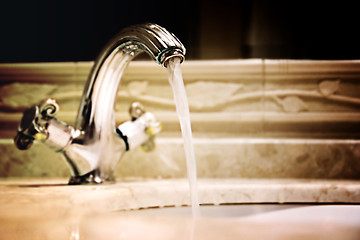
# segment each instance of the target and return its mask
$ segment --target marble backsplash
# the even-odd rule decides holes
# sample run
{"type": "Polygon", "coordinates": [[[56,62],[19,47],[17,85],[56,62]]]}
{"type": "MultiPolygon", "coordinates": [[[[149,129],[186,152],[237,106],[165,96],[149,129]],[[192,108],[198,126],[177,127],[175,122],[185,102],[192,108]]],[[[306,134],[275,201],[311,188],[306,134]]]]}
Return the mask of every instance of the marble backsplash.
{"type": "MultiPolygon", "coordinates": [[[[198,166],[199,177],[294,178],[360,178],[360,75],[360,61],[265,60],[252,59],[248,60],[205,61],[188,61],[183,64],[184,79],[189,100],[198,166]]],[[[15,149],[11,142],[24,109],[38,103],[45,98],[52,97],[58,100],[61,108],[58,118],[70,124],[74,122],[85,82],[93,62],[82,63],[50,63],[0,64],[0,177],[30,176],[68,176],[69,172],[60,155],[39,144],[24,152],[15,149]]],[[[148,111],[152,111],[163,124],[163,130],[157,141],[158,147],[154,152],[144,153],[139,149],[127,154],[117,167],[116,172],[117,177],[146,177],[153,178],[184,177],[186,173],[183,152],[179,135],[179,129],[170,87],[167,81],[166,71],[152,62],[135,61],[130,64],[119,91],[116,107],[116,116],[117,122],[128,120],[127,108],[132,101],[141,101],[148,111]]]]}
{"type": "MultiPolygon", "coordinates": [[[[198,177],[203,178],[302,178],[335,179],[360,179],[360,141],[354,140],[311,140],[245,139],[198,139],[194,140],[198,172],[198,177]]],[[[180,138],[158,138],[157,147],[153,152],[144,152],[139,148],[125,154],[115,170],[115,175],[120,178],[181,178],[186,176],[185,156],[180,138]]],[[[54,152],[42,144],[37,144],[27,151],[18,151],[10,140],[0,140],[1,159],[0,164],[0,177],[70,177],[70,172],[61,154],[54,152]]]]}
{"type": "MultiPolygon", "coordinates": [[[[194,132],[202,136],[263,137],[347,138],[360,138],[360,83],[360,61],[322,61],[268,60],[252,59],[250,60],[202,61],[188,61],[183,64],[184,79],[189,100],[194,132]]],[[[0,137],[11,137],[24,109],[38,103],[45,98],[52,97],[59,101],[61,109],[58,117],[71,125],[74,122],[82,93],[92,62],[80,63],[7,64],[0,64],[0,137]]],[[[127,109],[132,101],[141,101],[148,110],[154,112],[163,123],[165,132],[170,133],[179,132],[171,89],[167,81],[167,75],[165,70],[152,62],[136,61],[131,63],[125,75],[118,94],[116,109],[118,122],[128,120],[127,109]]]]}

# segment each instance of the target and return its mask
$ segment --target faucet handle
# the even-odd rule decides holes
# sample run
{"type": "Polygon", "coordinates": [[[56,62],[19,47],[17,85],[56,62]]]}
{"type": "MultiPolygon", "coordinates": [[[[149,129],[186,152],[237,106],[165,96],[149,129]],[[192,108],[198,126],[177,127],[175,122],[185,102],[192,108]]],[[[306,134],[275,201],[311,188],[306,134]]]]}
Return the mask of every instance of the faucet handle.
{"type": "Polygon", "coordinates": [[[134,121],[140,117],[146,112],[144,107],[141,103],[137,102],[132,102],[129,108],[129,114],[132,120],[133,121],[134,121]]]}
{"type": "Polygon", "coordinates": [[[155,119],[155,118],[152,113],[147,113],[152,115],[148,117],[147,127],[145,129],[145,133],[149,136],[147,141],[144,142],[141,146],[142,150],[146,152],[148,152],[154,150],[156,146],[155,141],[155,136],[160,132],[162,128],[162,123],[155,119]]]}
{"type": "Polygon", "coordinates": [[[155,137],[161,130],[162,126],[160,122],[156,119],[152,113],[146,111],[142,104],[138,102],[134,102],[130,105],[129,112],[132,121],[128,121],[120,125],[116,130],[118,134],[124,141],[126,145],[126,150],[132,149],[140,145],[144,151],[152,151],[155,147],[155,137]]]}
{"type": "MultiPolygon", "coordinates": [[[[141,148],[146,152],[152,151],[156,147],[155,140],[155,136],[160,132],[162,128],[162,124],[158,121],[155,118],[152,113],[147,113],[147,117],[143,117],[145,121],[145,132],[148,136],[148,140],[141,144],[141,148]]],[[[132,119],[132,121],[134,121],[142,116],[146,113],[144,106],[140,103],[138,102],[134,102],[130,105],[129,112],[129,113],[132,119]]]]}
{"type": "Polygon", "coordinates": [[[20,123],[17,134],[14,139],[15,144],[19,150],[25,150],[31,147],[34,140],[43,141],[47,139],[49,135],[48,131],[49,121],[54,118],[55,114],[59,110],[59,106],[55,99],[50,98],[43,101],[38,105],[31,107],[24,111],[23,116],[20,123]]]}
{"type": "Polygon", "coordinates": [[[52,98],[48,98],[43,101],[38,105],[39,109],[39,111],[44,119],[47,119],[55,117],[56,113],[58,112],[60,108],[59,105],[56,100],[52,98]]]}

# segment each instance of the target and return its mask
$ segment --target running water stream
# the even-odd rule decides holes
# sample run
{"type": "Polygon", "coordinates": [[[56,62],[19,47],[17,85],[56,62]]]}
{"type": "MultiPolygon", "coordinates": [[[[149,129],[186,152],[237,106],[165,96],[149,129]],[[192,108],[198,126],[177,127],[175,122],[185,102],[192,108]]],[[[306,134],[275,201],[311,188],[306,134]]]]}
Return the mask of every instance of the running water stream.
{"type": "Polygon", "coordinates": [[[181,71],[180,62],[180,58],[172,58],[168,61],[168,65],[167,67],[169,75],[169,81],[173,91],[173,94],[176,107],[176,111],[179,119],[183,140],[187,167],[187,173],[189,181],[190,193],[192,208],[192,214],[194,218],[199,217],[199,205],[197,183],[196,158],[195,160],[194,148],[192,138],[192,132],[191,128],[190,119],[189,107],[188,102],[181,71]]]}

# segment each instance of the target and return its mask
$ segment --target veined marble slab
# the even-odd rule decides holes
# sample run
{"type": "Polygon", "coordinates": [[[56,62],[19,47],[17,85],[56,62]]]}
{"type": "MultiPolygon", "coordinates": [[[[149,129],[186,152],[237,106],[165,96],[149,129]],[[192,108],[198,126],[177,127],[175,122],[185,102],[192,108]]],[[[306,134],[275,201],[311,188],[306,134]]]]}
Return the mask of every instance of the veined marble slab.
{"type": "MultiPolygon", "coordinates": [[[[187,180],[183,178],[175,179],[145,179],[137,178],[117,179],[116,183],[96,185],[68,186],[66,179],[42,178],[14,178],[0,181],[0,210],[2,217],[9,215],[9,217],[18,215],[31,218],[33,214],[43,214],[35,212],[41,209],[46,210],[54,209],[48,214],[72,214],[72,211],[87,212],[104,212],[124,210],[131,210],[154,207],[184,206],[190,204],[189,188],[187,180]],[[17,211],[18,207],[22,211],[17,211]]],[[[327,180],[305,179],[264,179],[198,178],[198,184],[199,200],[201,204],[211,205],[226,204],[259,203],[360,203],[360,181],[350,180],[327,180]]]]}
{"type": "MultiPolygon", "coordinates": [[[[208,178],[305,178],[328,179],[360,179],[360,140],[322,139],[287,139],[265,138],[261,139],[243,138],[209,138],[194,138],[194,143],[198,176],[208,178]]],[[[115,170],[115,176],[119,177],[172,178],[186,177],[186,162],[181,138],[158,137],[156,141],[157,147],[153,152],[144,152],[139,148],[125,154],[115,170]]],[[[70,177],[70,171],[60,153],[56,153],[38,142],[27,151],[21,151],[16,148],[11,139],[0,140],[0,152],[4,153],[0,157],[0,177],[70,177]]]]}
{"type": "MultiPolygon", "coordinates": [[[[256,222],[238,219],[211,218],[201,217],[195,220],[190,217],[148,215],[139,211],[130,211],[147,208],[157,208],[189,205],[189,193],[187,179],[118,179],[118,183],[101,185],[73,186],[66,185],[66,179],[48,179],[44,178],[34,179],[21,178],[0,180],[0,238],[9,239],[117,239],[179,239],[300,239],[334,239],[354,240],[358,239],[360,232],[357,225],[344,225],[329,221],[324,222],[314,221],[310,223],[303,222],[295,223],[282,221],[270,222],[256,222]]],[[[332,180],[266,179],[199,179],[198,186],[200,204],[207,204],[284,203],[347,203],[360,204],[360,181],[332,180]]]]}

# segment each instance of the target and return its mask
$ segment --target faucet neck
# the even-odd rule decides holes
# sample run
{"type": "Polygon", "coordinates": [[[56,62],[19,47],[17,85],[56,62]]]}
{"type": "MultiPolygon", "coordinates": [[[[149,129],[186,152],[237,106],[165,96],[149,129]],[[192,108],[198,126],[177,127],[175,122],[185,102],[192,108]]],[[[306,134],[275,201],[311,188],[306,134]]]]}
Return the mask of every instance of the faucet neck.
{"type": "MultiPolygon", "coordinates": [[[[158,63],[166,67],[168,60],[173,57],[178,57],[182,63],[186,51],[184,46],[174,35],[163,28],[155,24],[145,24],[141,25],[137,25],[126,28],[113,38],[103,49],[93,67],[87,82],[85,88],[78,115],[75,125],[75,128],[85,132],[89,134],[93,134],[92,130],[95,116],[94,111],[99,109],[99,106],[93,106],[101,104],[100,108],[110,108],[106,113],[112,113],[113,111],[116,95],[123,73],[130,61],[140,53],[145,52],[158,63]]],[[[108,124],[113,125],[113,120],[110,116],[108,124]]]]}

